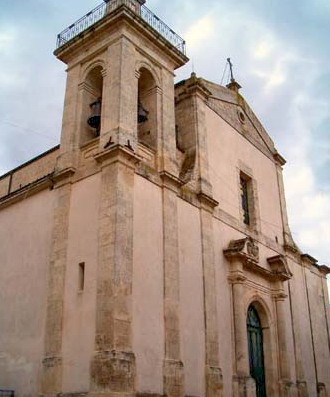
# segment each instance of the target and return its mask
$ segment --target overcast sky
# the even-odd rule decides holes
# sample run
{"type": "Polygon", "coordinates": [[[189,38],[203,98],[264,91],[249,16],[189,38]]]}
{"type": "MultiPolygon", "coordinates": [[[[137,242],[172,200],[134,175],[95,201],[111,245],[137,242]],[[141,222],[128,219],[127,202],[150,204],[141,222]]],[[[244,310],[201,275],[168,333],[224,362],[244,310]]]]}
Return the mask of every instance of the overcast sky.
{"type": "MultiPolygon", "coordinates": [[[[285,181],[290,223],[294,238],[303,251],[319,259],[321,264],[330,264],[330,33],[330,0],[149,0],[146,5],[187,41],[188,56],[193,60],[194,69],[199,76],[220,83],[223,75],[226,58],[231,57],[234,64],[236,78],[243,87],[241,91],[275,142],[278,150],[289,161],[285,168],[285,181]]],[[[0,20],[0,175],[59,143],[65,83],[65,66],[51,54],[55,47],[56,34],[99,4],[102,0],[0,0],[1,9],[0,20]]],[[[187,78],[192,70],[192,62],[177,72],[177,79],[187,78]]]]}

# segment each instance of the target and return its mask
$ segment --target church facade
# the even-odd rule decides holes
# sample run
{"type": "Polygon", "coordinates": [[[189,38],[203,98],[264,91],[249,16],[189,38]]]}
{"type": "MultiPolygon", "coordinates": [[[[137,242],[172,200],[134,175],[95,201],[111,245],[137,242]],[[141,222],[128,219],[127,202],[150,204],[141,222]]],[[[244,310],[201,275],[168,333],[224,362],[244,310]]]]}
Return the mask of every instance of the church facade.
{"type": "Polygon", "coordinates": [[[187,62],[183,40],[147,9],[143,0],[109,0],[59,35],[55,55],[68,66],[61,144],[0,178],[0,390],[13,390],[18,397],[53,396],[75,397],[90,396],[133,397],[330,397],[330,315],[326,277],[330,270],[299,250],[291,236],[286,209],[282,172],[285,160],[277,151],[273,142],[239,91],[240,87],[234,78],[226,88],[194,75],[174,85],[174,71],[187,62]]]}

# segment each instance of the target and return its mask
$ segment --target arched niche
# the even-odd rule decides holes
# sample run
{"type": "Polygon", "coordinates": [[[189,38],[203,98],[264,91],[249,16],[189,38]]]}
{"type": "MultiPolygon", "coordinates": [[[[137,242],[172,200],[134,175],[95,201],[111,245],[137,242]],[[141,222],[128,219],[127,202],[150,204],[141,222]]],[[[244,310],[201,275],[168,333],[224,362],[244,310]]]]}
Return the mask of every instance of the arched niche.
{"type": "Polygon", "coordinates": [[[138,142],[147,146],[147,147],[157,150],[157,85],[153,75],[146,67],[141,67],[139,71],[138,88],[138,113],[137,118],[138,122],[138,126],[137,130],[138,134],[138,142]]]}
{"type": "Polygon", "coordinates": [[[103,78],[103,68],[101,65],[97,65],[88,71],[83,82],[80,86],[82,93],[82,100],[80,128],[80,142],[82,145],[94,138],[98,137],[100,133],[102,112],[103,78]]]}

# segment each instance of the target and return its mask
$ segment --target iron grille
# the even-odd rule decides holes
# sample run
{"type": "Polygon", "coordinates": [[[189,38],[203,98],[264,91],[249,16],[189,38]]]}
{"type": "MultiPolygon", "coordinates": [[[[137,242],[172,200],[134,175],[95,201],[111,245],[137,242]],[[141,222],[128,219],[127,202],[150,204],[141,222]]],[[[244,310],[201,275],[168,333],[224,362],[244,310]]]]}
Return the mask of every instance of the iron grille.
{"type": "MultiPolygon", "coordinates": [[[[125,5],[128,7],[136,10],[137,0],[111,0],[107,3],[104,2],[98,6],[64,30],[57,36],[57,48],[59,48],[92,26],[99,21],[105,16],[107,7],[111,7],[115,8],[119,5],[125,5]]],[[[185,41],[150,10],[146,6],[142,5],[140,9],[139,15],[145,22],[182,53],[185,54],[185,41]]]]}

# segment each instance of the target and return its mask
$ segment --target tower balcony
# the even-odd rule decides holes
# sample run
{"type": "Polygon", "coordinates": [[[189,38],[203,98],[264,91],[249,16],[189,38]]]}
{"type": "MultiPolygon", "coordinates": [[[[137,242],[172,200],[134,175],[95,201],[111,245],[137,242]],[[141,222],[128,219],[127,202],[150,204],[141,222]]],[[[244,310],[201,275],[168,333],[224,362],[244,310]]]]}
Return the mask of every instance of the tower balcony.
{"type": "Polygon", "coordinates": [[[104,0],[101,4],[89,12],[84,16],[57,35],[57,44],[56,49],[59,49],[81,34],[93,27],[109,14],[113,12],[120,7],[125,7],[133,11],[137,18],[141,18],[151,28],[184,56],[186,53],[186,42],[166,24],[150,10],[144,5],[145,0],[104,0]]]}

